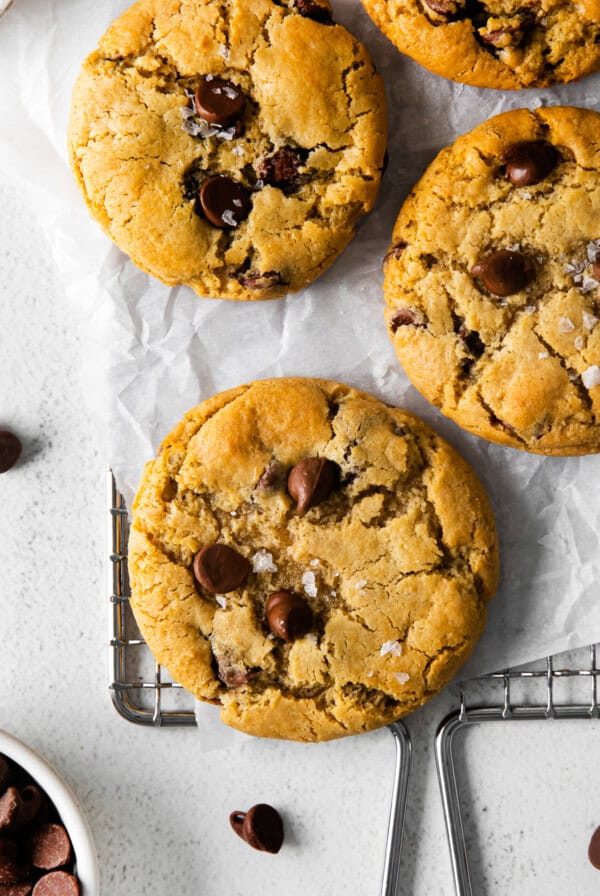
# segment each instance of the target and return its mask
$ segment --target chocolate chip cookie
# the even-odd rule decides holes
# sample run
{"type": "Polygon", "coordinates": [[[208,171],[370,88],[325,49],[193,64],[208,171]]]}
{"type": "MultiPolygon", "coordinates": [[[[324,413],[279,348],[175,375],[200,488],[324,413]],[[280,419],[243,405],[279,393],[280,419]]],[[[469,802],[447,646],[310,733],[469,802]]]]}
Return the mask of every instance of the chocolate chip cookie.
{"type": "Polygon", "coordinates": [[[387,138],[384,88],[363,46],[345,29],[332,21],[328,0],[231,0],[218,4],[205,0],[140,0],[113,24],[84,65],[74,90],[69,136],[70,160],[87,204],[107,233],[140,267],[170,285],[186,283],[202,296],[236,299],[272,299],[304,288],[329,266],[352,238],[358,219],[372,208],[379,186],[387,138]]]}
{"type": "Polygon", "coordinates": [[[444,686],[467,658],[483,629],[487,603],[497,585],[498,557],[494,523],[486,495],[469,466],[421,420],[344,385],[313,379],[264,380],[219,394],[193,409],[165,440],[158,457],[147,465],[134,503],[129,558],[133,612],[156,658],[197,698],[220,705],[224,722],[252,735],[318,741],[369,730],[393,721],[423,703],[444,686]]]}
{"type": "Polygon", "coordinates": [[[404,205],[396,222],[392,245],[384,262],[388,328],[397,353],[411,381],[442,412],[473,433],[502,444],[542,454],[569,455],[600,452],[600,264],[600,115],[593,111],[556,107],[535,111],[517,110],[492,118],[440,152],[404,205]]]}
{"type": "Polygon", "coordinates": [[[582,0],[578,3],[559,0],[430,0],[363,0],[366,9],[375,22],[399,49],[436,74],[471,85],[501,89],[517,89],[525,87],[541,87],[571,81],[600,69],[600,0],[582,0]]]}

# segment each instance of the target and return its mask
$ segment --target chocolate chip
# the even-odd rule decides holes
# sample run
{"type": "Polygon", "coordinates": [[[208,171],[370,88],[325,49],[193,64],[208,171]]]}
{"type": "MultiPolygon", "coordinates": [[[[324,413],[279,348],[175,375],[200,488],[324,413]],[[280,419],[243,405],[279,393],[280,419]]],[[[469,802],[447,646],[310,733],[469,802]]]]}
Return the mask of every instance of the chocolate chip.
{"type": "Polygon", "coordinates": [[[516,293],[524,289],[533,279],[535,275],[535,269],[532,261],[528,256],[516,251],[506,250],[499,250],[490,253],[473,266],[470,273],[475,277],[481,279],[487,289],[495,295],[505,297],[516,293]]]}
{"type": "Polygon", "coordinates": [[[230,657],[226,656],[215,656],[218,670],[218,677],[228,688],[236,688],[244,686],[248,684],[250,679],[247,671],[243,668],[234,664],[230,657]]]}
{"type": "Polygon", "coordinates": [[[300,152],[290,147],[282,147],[270,156],[266,156],[260,159],[257,166],[257,177],[269,185],[283,189],[288,189],[297,185],[299,180],[299,169],[304,161],[300,152]]]}
{"type": "Polygon", "coordinates": [[[331,24],[332,20],[330,8],[326,4],[317,2],[317,0],[295,0],[295,4],[298,11],[302,16],[312,19],[323,24],[331,24]]]}
{"type": "Polygon", "coordinates": [[[21,805],[21,800],[18,789],[11,785],[0,798],[0,831],[11,829],[16,823],[20,813],[21,805]]]}
{"type": "Polygon", "coordinates": [[[195,555],[193,562],[193,570],[196,580],[208,591],[212,593],[225,593],[235,590],[245,583],[251,570],[250,562],[234,549],[226,545],[215,543],[205,547],[195,555]]]}
{"type": "Polygon", "coordinates": [[[5,886],[0,885],[0,896],[31,896],[33,884],[31,883],[14,883],[16,884],[3,885],[5,886]]]}
{"type": "Polygon", "coordinates": [[[311,608],[303,598],[289,591],[283,590],[270,594],[265,603],[265,613],[269,627],[274,634],[288,643],[302,637],[309,632],[313,622],[313,618],[311,608]]]}
{"type": "Polygon", "coordinates": [[[407,243],[405,241],[401,241],[390,248],[384,257],[383,262],[384,266],[391,258],[399,259],[407,247],[407,243]]]}
{"type": "Polygon", "coordinates": [[[600,261],[595,261],[592,265],[592,271],[593,275],[596,279],[600,280],[600,261]]]}
{"type": "Polygon", "coordinates": [[[453,20],[460,16],[464,11],[464,0],[424,0],[425,5],[438,16],[448,22],[453,20]]]}
{"type": "Polygon", "coordinates": [[[251,846],[255,849],[275,854],[280,850],[284,839],[283,822],[277,810],[267,804],[257,804],[246,813],[239,811],[232,812],[230,816],[230,823],[234,831],[251,846]]]}
{"type": "Polygon", "coordinates": [[[470,331],[463,322],[459,329],[458,333],[463,342],[471,354],[478,358],[485,352],[485,346],[480,337],[478,331],[470,331]]]}
{"type": "Polygon", "coordinates": [[[231,275],[245,288],[261,291],[265,291],[279,285],[285,284],[280,273],[276,271],[269,271],[264,273],[256,272],[239,273],[231,275]]]}
{"type": "Polygon", "coordinates": [[[19,849],[17,843],[10,840],[0,840],[0,885],[6,885],[19,883],[24,881],[28,878],[30,870],[28,866],[24,865],[19,862],[19,849]]]}
{"type": "Polygon", "coordinates": [[[591,838],[588,849],[588,857],[591,864],[598,870],[600,870],[600,826],[594,832],[591,838]]]}
{"type": "Polygon", "coordinates": [[[45,797],[41,790],[34,784],[29,784],[22,788],[20,792],[21,805],[19,811],[17,823],[19,827],[29,824],[37,818],[45,807],[45,797]]]}
{"type": "Polygon", "coordinates": [[[237,227],[249,214],[252,206],[249,191],[239,183],[224,175],[218,175],[206,179],[201,186],[199,197],[202,210],[210,223],[219,228],[237,227]]]}
{"type": "Polygon", "coordinates": [[[522,141],[509,146],[503,154],[502,160],[506,166],[506,176],[515,186],[528,186],[536,184],[546,178],[557,164],[559,156],[554,146],[545,141],[522,141]]]}
{"type": "Polygon", "coordinates": [[[289,474],[287,483],[288,493],[297,503],[297,511],[301,516],[309,509],[325,500],[339,483],[340,471],[336,463],[325,458],[311,457],[303,460],[292,468],[289,474]]]}
{"type": "Polygon", "coordinates": [[[242,116],[246,101],[245,95],[239,87],[230,81],[218,78],[213,78],[209,80],[202,80],[196,90],[194,98],[194,106],[197,114],[208,123],[225,127],[232,125],[242,116]]]}
{"type": "Polygon", "coordinates": [[[11,775],[10,766],[8,760],[4,756],[0,754],[0,793],[3,793],[9,783],[11,775]]]}
{"type": "Polygon", "coordinates": [[[33,890],[33,896],[79,896],[80,892],[80,886],[78,880],[72,875],[64,871],[55,871],[39,879],[33,890]]]}
{"type": "Polygon", "coordinates": [[[395,333],[402,326],[422,326],[422,319],[414,309],[404,307],[396,310],[390,319],[390,328],[392,333],[395,333]]]}
{"type": "Polygon", "coordinates": [[[19,458],[22,450],[22,445],[18,437],[11,432],[4,430],[0,430],[0,474],[5,472],[12,468],[19,458]]]}
{"type": "MultiPolygon", "coordinates": [[[[527,32],[535,25],[536,19],[535,14],[530,11],[526,11],[515,17],[504,17],[504,24],[489,29],[486,27],[479,29],[478,35],[484,45],[493,47],[498,49],[502,49],[512,46],[517,46],[522,43],[527,32]]],[[[499,23],[502,23],[503,19],[499,19],[499,23]]]]}
{"type": "Polygon", "coordinates": [[[261,475],[257,483],[256,488],[262,490],[269,490],[283,486],[285,479],[285,469],[282,464],[276,461],[271,461],[261,475]]]}
{"type": "Polygon", "coordinates": [[[30,861],[37,868],[50,871],[60,868],[68,864],[72,857],[71,843],[65,828],[58,824],[51,823],[40,825],[32,835],[30,843],[30,861]]]}

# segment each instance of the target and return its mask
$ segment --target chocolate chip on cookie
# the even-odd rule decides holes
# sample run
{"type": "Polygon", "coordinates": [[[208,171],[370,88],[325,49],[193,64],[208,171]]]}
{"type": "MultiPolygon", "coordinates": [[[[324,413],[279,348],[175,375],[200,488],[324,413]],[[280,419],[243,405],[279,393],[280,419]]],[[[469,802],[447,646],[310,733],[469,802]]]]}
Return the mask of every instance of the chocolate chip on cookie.
{"type": "Polygon", "coordinates": [[[210,223],[219,228],[235,228],[249,215],[252,205],[249,192],[239,183],[224,175],[216,175],[204,181],[200,189],[199,198],[202,210],[210,223]]]}
{"type": "Polygon", "coordinates": [[[257,174],[259,178],[269,185],[283,189],[292,189],[299,181],[299,168],[305,163],[302,154],[297,150],[287,146],[281,148],[271,155],[261,158],[257,166],[257,174]]]}
{"type": "Polygon", "coordinates": [[[194,104],[197,114],[206,121],[211,124],[227,127],[239,120],[243,113],[246,103],[246,99],[242,90],[231,81],[213,77],[214,78],[202,80],[195,91],[194,104]]]}
{"type": "Polygon", "coordinates": [[[235,590],[245,583],[251,570],[251,565],[248,560],[232,548],[224,544],[215,543],[206,546],[195,555],[193,562],[193,570],[195,578],[207,591],[217,594],[222,594],[235,590]]]}
{"type": "Polygon", "coordinates": [[[328,498],[339,482],[339,466],[334,462],[324,458],[310,457],[303,460],[292,468],[289,474],[287,485],[289,494],[297,503],[297,510],[300,515],[304,514],[311,508],[328,498]]]}
{"type": "Polygon", "coordinates": [[[396,333],[399,328],[403,326],[423,326],[423,321],[422,316],[414,309],[406,307],[402,307],[395,311],[390,318],[390,328],[392,333],[396,333]]]}
{"type": "Polygon", "coordinates": [[[479,260],[471,269],[471,274],[482,281],[490,293],[502,297],[507,297],[523,290],[533,279],[535,275],[535,267],[530,257],[520,252],[509,250],[498,250],[488,254],[479,260]]]}
{"type": "Polygon", "coordinates": [[[460,17],[465,12],[465,0],[424,0],[425,7],[443,22],[450,22],[460,17]]]}
{"type": "Polygon", "coordinates": [[[282,590],[270,594],[265,604],[265,614],[270,630],[277,636],[287,642],[291,642],[303,636],[309,632],[313,622],[312,612],[307,602],[301,597],[287,590],[282,590]]]}
{"type": "Polygon", "coordinates": [[[250,271],[245,273],[237,273],[230,275],[241,283],[245,288],[258,291],[267,291],[282,284],[283,280],[280,273],[276,271],[270,271],[263,273],[250,271]]]}
{"type": "Polygon", "coordinates": [[[275,854],[279,852],[283,843],[284,836],[283,823],[280,815],[274,808],[267,804],[257,804],[245,813],[240,811],[233,811],[230,816],[230,823],[234,831],[253,848],[275,854]]]}
{"type": "Polygon", "coordinates": [[[295,5],[299,13],[303,16],[314,20],[323,24],[330,24],[332,21],[331,11],[328,4],[320,2],[317,0],[295,0],[295,5]]]}
{"type": "Polygon", "coordinates": [[[15,465],[21,454],[22,450],[22,444],[16,435],[10,431],[0,430],[0,474],[8,471],[15,465]]]}
{"type": "Polygon", "coordinates": [[[533,185],[545,179],[555,167],[559,159],[558,153],[552,144],[545,141],[521,141],[508,147],[501,157],[506,167],[506,176],[515,186],[528,186],[533,185]]]}

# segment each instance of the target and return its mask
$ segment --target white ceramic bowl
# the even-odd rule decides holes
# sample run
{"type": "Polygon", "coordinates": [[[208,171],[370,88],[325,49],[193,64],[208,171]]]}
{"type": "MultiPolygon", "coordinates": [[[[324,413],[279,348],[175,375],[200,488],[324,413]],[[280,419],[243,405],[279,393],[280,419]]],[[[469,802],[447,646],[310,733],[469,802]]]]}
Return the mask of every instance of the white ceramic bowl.
{"type": "Polygon", "coordinates": [[[0,729],[0,752],[22,767],[46,793],[58,812],[71,840],[76,862],[76,872],[81,884],[82,896],[99,896],[98,867],[96,854],[90,830],[82,811],[73,793],[48,764],[36,753],[22,742],[0,729]]]}

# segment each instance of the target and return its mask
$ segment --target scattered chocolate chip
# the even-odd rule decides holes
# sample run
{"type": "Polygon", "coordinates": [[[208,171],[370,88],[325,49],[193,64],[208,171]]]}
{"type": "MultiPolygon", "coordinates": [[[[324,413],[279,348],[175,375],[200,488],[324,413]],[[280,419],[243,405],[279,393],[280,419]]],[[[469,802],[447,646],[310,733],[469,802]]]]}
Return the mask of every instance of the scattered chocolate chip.
{"type": "Polygon", "coordinates": [[[243,668],[234,664],[230,657],[226,656],[215,656],[217,664],[219,678],[228,688],[236,688],[244,686],[248,684],[250,679],[247,671],[243,668]]]}
{"type": "Polygon", "coordinates": [[[15,826],[20,813],[21,805],[21,800],[18,789],[11,785],[0,798],[0,831],[8,830],[15,826]]]}
{"type": "Polygon", "coordinates": [[[69,837],[63,825],[52,823],[40,825],[33,833],[30,842],[30,859],[33,866],[40,869],[49,871],[58,869],[68,864],[72,857],[72,851],[69,837]]]}
{"type": "Polygon", "coordinates": [[[289,474],[287,483],[288,493],[297,503],[297,511],[301,516],[309,509],[325,500],[339,483],[340,473],[338,465],[334,462],[324,458],[310,457],[303,460],[292,468],[289,474]]]}
{"type": "Polygon", "coordinates": [[[263,273],[253,271],[245,273],[237,273],[231,275],[244,287],[249,289],[265,291],[279,285],[285,284],[280,273],[276,271],[270,271],[263,273]]]}
{"type": "Polygon", "coordinates": [[[545,141],[522,141],[509,146],[503,154],[502,160],[506,167],[506,176],[515,186],[528,186],[536,184],[546,178],[558,163],[559,155],[553,145],[545,141]]]}
{"type": "Polygon", "coordinates": [[[480,337],[478,331],[470,331],[463,322],[458,331],[458,334],[471,354],[478,358],[485,352],[485,346],[480,337]]]}
{"type": "Polygon", "coordinates": [[[401,241],[390,248],[384,257],[383,262],[384,266],[391,258],[399,259],[407,247],[407,243],[405,241],[401,241]]]}
{"type": "Polygon", "coordinates": [[[506,250],[499,250],[490,253],[473,266],[470,273],[475,277],[481,279],[487,289],[495,295],[505,297],[516,293],[524,289],[533,279],[535,275],[535,269],[532,261],[528,256],[516,251],[506,250]]]}
{"type": "Polygon", "coordinates": [[[285,479],[285,469],[282,464],[276,461],[271,461],[261,475],[257,483],[256,488],[262,490],[269,490],[283,486],[285,479]]]}
{"type": "Polygon", "coordinates": [[[591,864],[598,870],[600,870],[600,826],[594,832],[591,838],[588,849],[588,857],[591,864]]]}
{"type": "Polygon", "coordinates": [[[219,228],[232,228],[238,226],[249,214],[252,206],[249,191],[239,183],[224,175],[219,175],[208,178],[204,181],[200,189],[199,199],[202,210],[210,223],[219,228]]]}
{"type": "Polygon", "coordinates": [[[269,156],[262,157],[257,164],[257,175],[259,179],[272,186],[283,189],[287,189],[297,186],[299,179],[299,169],[304,161],[300,152],[290,147],[283,147],[269,156]]]}
{"type": "Polygon", "coordinates": [[[242,116],[246,101],[245,95],[239,87],[230,81],[214,77],[210,80],[202,80],[196,90],[194,98],[194,105],[196,113],[208,123],[226,127],[232,125],[242,116]]]}
{"type": "Polygon", "coordinates": [[[283,823],[280,815],[274,808],[266,804],[257,804],[246,813],[239,811],[232,812],[230,816],[230,823],[234,831],[251,846],[255,849],[275,854],[280,850],[284,838],[283,823]]]}
{"type": "Polygon", "coordinates": [[[6,472],[12,468],[20,457],[22,449],[22,445],[18,437],[11,432],[4,430],[0,430],[0,474],[6,472]]]}
{"type": "Polygon", "coordinates": [[[195,555],[193,562],[193,570],[196,580],[208,591],[212,593],[225,593],[235,590],[245,583],[251,570],[251,565],[248,560],[232,548],[226,545],[215,543],[205,547],[195,555]]]}
{"type": "Polygon", "coordinates": [[[332,20],[331,11],[326,4],[317,2],[317,0],[295,0],[295,4],[298,11],[302,16],[313,19],[323,24],[331,24],[332,20]]]}
{"type": "Polygon", "coordinates": [[[303,598],[289,591],[282,590],[270,594],[265,603],[265,614],[269,627],[274,634],[288,643],[302,637],[309,632],[312,625],[313,619],[311,608],[303,598]]]}
{"type": "Polygon", "coordinates": [[[413,309],[404,307],[396,310],[390,319],[390,328],[392,333],[395,333],[402,326],[422,326],[422,320],[416,311],[413,309]]]}
{"type": "Polygon", "coordinates": [[[80,892],[80,886],[78,881],[74,876],[67,872],[63,871],[55,871],[39,879],[33,890],[33,896],[79,896],[80,892]]]}
{"type": "Polygon", "coordinates": [[[24,881],[28,878],[30,870],[28,866],[24,865],[19,862],[19,849],[17,844],[11,840],[0,840],[0,885],[6,885],[19,883],[24,881]]]}

